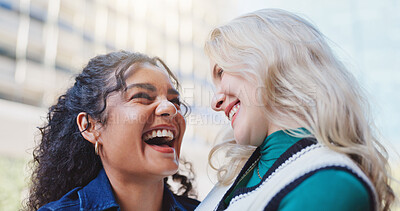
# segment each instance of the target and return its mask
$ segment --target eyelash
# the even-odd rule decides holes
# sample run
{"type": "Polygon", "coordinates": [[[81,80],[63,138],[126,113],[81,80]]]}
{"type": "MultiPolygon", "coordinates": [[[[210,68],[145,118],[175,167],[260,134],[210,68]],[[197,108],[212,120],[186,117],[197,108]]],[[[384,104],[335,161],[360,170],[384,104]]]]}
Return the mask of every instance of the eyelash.
{"type": "Polygon", "coordinates": [[[223,71],[224,73],[223,69],[219,69],[217,72],[217,76],[220,77],[222,77],[223,71]]]}
{"type": "Polygon", "coordinates": [[[131,101],[132,99],[143,98],[148,100],[152,100],[155,98],[150,97],[148,94],[144,93],[139,93],[135,94],[133,97],[132,95],[131,101]]]}
{"type": "MultiPolygon", "coordinates": [[[[132,96],[131,100],[134,99],[143,98],[150,101],[154,100],[154,98],[149,96],[148,94],[144,93],[139,93],[135,94],[134,96],[132,96]]],[[[176,105],[181,106],[181,102],[179,98],[175,98],[169,101],[176,105]]]]}
{"type": "Polygon", "coordinates": [[[177,105],[180,106],[181,104],[181,102],[179,98],[175,98],[169,101],[172,102],[172,103],[177,105]]]}

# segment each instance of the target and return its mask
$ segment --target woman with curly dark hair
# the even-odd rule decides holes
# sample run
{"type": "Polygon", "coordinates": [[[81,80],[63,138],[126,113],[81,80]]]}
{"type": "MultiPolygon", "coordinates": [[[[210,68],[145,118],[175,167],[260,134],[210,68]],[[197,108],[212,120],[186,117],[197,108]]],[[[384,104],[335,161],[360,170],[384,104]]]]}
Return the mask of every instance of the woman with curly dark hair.
{"type": "Polygon", "coordinates": [[[41,141],[34,151],[34,167],[29,197],[27,203],[27,209],[32,210],[117,210],[193,210],[199,202],[188,197],[193,196],[191,180],[177,173],[181,144],[186,125],[184,118],[187,107],[179,100],[179,84],[176,78],[160,58],[151,58],[143,54],[120,51],[94,57],[75,79],[75,84],[63,95],[58,98],[58,102],[49,109],[46,125],[40,128],[41,134],[41,141]],[[172,180],[179,180],[181,185],[176,194],[171,193],[167,180],[172,174],[172,180]]]}

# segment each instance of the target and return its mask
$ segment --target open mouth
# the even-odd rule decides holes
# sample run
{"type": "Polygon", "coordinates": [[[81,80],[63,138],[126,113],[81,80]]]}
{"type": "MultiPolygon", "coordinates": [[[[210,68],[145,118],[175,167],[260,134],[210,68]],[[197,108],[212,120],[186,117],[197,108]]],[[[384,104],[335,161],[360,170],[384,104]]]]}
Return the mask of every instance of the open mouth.
{"type": "Polygon", "coordinates": [[[173,147],[173,142],[175,137],[173,132],[171,130],[165,129],[160,129],[158,130],[153,130],[148,132],[143,135],[143,138],[144,142],[150,145],[154,145],[164,147],[173,147]]]}
{"type": "Polygon", "coordinates": [[[228,115],[227,114],[229,120],[232,121],[234,116],[236,115],[240,108],[240,101],[238,101],[233,105],[232,106],[232,107],[229,112],[228,115]]]}

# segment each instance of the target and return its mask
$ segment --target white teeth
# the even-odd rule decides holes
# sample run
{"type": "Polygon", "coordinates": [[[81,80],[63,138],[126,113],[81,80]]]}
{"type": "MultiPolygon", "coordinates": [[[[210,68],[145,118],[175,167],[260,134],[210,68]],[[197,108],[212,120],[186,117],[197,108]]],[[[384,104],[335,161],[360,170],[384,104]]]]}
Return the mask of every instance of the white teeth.
{"type": "Polygon", "coordinates": [[[146,141],[152,138],[159,137],[164,137],[169,141],[171,141],[174,137],[174,135],[172,131],[170,130],[165,129],[161,130],[154,130],[145,134],[143,138],[144,138],[145,142],[146,141]]]}
{"type": "Polygon", "coordinates": [[[229,120],[232,120],[232,117],[236,114],[240,107],[240,103],[237,103],[237,104],[233,106],[233,107],[229,113],[229,120]]]}

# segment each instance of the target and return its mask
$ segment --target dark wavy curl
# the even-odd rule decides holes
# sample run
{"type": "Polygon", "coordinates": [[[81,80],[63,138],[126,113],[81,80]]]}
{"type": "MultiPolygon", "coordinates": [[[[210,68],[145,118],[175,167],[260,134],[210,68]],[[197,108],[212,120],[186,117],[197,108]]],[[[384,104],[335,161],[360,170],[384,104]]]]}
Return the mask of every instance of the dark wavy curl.
{"type": "MultiPolygon", "coordinates": [[[[124,51],[120,51],[94,57],[89,62],[80,74],[76,76],[74,85],[68,89],[66,93],[58,98],[58,102],[54,105],[50,107],[47,117],[47,122],[43,127],[39,127],[41,134],[41,140],[34,150],[31,164],[33,169],[31,180],[30,193],[25,206],[27,210],[35,210],[48,203],[59,199],[68,192],[77,187],[83,187],[96,177],[99,172],[103,167],[99,156],[95,155],[93,144],[85,140],[81,134],[76,122],[77,115],[81,112],[86,112],[88,116],[104,124],[106,123],[107,117],[105,113],[107,96],[113,92],[122,90],[126,87],[124,74],[131,65],[148,63],[166,69],[175,87],[179,90],[179,84],[177,79],[161,59],[156,57],[151,58],[143,54],[124,51]]],[[[177,191],[177,194],[196,197],[192,190],[193,172],[189,164],[189,177],[177,173],[172,176],[172,180],[180,182],[181,186],[177,191]]],[[[185,115],[188,111],[187,107],[184,103],[185,115]]],[[[168,177],[163,180],[168,182],[168,177]]],[[[183,165],[188,166],[187,161],[183,165]]]]}

